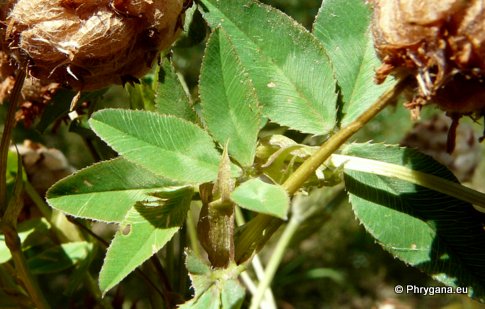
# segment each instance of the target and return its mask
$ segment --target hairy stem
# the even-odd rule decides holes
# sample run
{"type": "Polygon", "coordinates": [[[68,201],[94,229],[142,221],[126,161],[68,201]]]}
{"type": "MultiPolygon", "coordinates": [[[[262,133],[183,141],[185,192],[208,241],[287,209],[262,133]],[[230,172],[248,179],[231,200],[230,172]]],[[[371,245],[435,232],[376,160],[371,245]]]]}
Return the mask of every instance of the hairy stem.
{"type": "MultiPolygon", "coordinates": [[[[371,106],[355,120],[346,127],[338,131],[333,135],[309,158],[283,183],[283,187],[287,190],[290,196],[294,195],[314,173],[318,167],[322,164],[352,136],[357,132],[380,112],[389,104],[394,101],[397,97],[406,87],[410,83],[410,79],[403,79],[391,89],[385,93],[371,106]]],[[[241,263],[253,256],[253,252],[259,250],[269,239],[284,221],[268,215],[259,214],[245,226],[239,235],[235,254],[236,262],[241,263]]]]}

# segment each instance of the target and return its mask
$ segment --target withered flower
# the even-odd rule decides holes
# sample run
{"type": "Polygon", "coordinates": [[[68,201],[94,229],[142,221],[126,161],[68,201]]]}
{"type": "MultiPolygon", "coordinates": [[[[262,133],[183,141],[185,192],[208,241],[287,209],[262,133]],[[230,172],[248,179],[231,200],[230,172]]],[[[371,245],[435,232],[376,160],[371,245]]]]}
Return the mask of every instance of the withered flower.
{"type": "Polygon", "coordinates": [[[384,63],[377,75],[377,80],[382,81],[390,72],[397,73],[409,73],[415,75],[419,86],[418,95],[411,106],[421,105],[430,100],[440,104],[440,98],[447,97],[458,90],[467,96],[451,103],[447,102],[441,106],[444,110],[462,113],[469,113],[482,110],[485,106],[485,101],[481,100],[484,95],[484,88],[482,79],[485,74],[485,45],[482,44],[485,39],[485,2],[481,0],[446,0],[442,1],[426,0],[411,0],[407,1],[391,0],[374,0],[374,9],[373,30],[376,48],[384,63]]]}
{"type": "MultiPolygon", "coordinates": [[[[450,127],[450,139],[454,140],[455,132],[458,120],[462,115],[483,116],[485,109],[485,85],[483,80],[485,71],[485,0],[445,0],[441,1],[429,0],[374,0],[373,31],[376,49],[383,62],[376,75],[376,80],[381,83],[388,74],[405,75],[410,74],[416,77],[417,89],[407,106],[417,118],[422,106],[429,102],[435,103],[457,122],[450,127]]],[[[450,143],[449,151],[453,148],[453,143],[450,143]]]]}
{"type": "Polygon", "coordinates": [[[184,0],[10,0],[5,7],[5,40],[8,44],[8,52],[20,63],[29,63],[29,73],[36,78],[67,85],[76,90],[92,90],[101,88],[114,83],[119,84],[145,74],[161,50],[173,43],[180,31],[180,19],[183,13],[184,0]]]}

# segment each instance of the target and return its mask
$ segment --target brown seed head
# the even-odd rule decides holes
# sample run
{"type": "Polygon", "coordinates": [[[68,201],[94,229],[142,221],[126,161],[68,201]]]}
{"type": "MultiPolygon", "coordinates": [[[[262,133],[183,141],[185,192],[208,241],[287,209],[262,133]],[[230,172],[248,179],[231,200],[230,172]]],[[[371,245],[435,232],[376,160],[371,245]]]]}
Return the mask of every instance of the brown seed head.
{"type": "Polygon", "coordinates": [[[394,0],[374,0],[374,8],[373,29],[376,50],[383,60],[384,64],[378,72],[376,78],[378,82],[384,80],[389,73],[400,73],[411,74],[415,76],[418,84],[418,94],[408,106],[412,108],[422,105],[431,100],[447,111],[467,114],[481,111],[485,109],[485,88],[482,80],[485,75],[485,43],[485,0],[479,0],[410,0],[406,1],[394,0]],[[456,97],[461,92],[462,97],[456,97]]]}
{"type": "Polygon", "coordinates": [[[120,84],[128,76],[139,77],[146,73],[161,49],[168,47],[176,38],[180,30],[178,21],[183,11],[184,0],[15,0],[11,0],[5,22],[7,26],[6,39],[9,43],[9,49],[18,61],[28,61],[30,65],[30,73],[36,78],[58,82],[69,86],[77,90],[91,90],[101,88],[114,83],[120,84]]]}

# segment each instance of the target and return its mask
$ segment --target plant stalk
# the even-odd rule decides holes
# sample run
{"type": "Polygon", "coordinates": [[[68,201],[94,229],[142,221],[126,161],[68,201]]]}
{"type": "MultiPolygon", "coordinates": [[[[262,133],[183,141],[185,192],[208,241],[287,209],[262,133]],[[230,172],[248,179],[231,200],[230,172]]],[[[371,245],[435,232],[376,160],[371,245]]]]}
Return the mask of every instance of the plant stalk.
{"type": "Polygon", "coordinates": [[[36,307],[42,309],[50,307],[41,291],[37,282],[28,267],[27,262],[22,252],[21,243],[16,229],[17,219],[22,207],[22,204],[20,196],[23,184],[22,177],[22,164],[20,160],[18,163],[18,169],[17,178],[13,193],[9,202],[7,199],[6,176],[8,153],[12,133],[15,126],[15,115],[26,74],[25,68],[22,64],[16,77],[14,86],[11,93],[8,109],[0,144],[0,210],[1,220],[0,225],[5,238],[5,242],[12,256],[15,266],[15,270],[36,307]]]}
{"type": "Polygon", "coordinates": [[[15,126],[15,115],[25,78],[26,74],[25,68],[21,66],[16,77],[15,83],[11,93],[10,99],[2,136],[0,143],[0,217],[3,217],[8,205],[6,187],[6,172],[8,152],[12,133],[15,126]]]}
{"type": "Polygon", "coordinates": [[[265,271],[265,275],[262,280],[259,284],[255,294],[251,301],[250,309],[258,309],[264,297],[265,293],[273,278],[285,253],[286,249],[292,238],[298,229],[300,224],[300,220],[292,218],[286,226],[280,238],[276,247],[272,253],[272,257],[266,267],[265,271]]]}
{"type": "MultiPolygon", "coordinates": [[[[309,158],[293,173],[289,177],[282,185],[287,191],[290,196],[293,196],[314,173],[318,167],[322,164],[352,136],[361,129],[390,103],[395,101],[396,97],[410,84],[411,79],[407,78],[400,81],[392,88],[386,92],[372,105],[355,120],[346,127],[338,131],[333,135],[309,158]]],[[[239,235],[235,254],[236,262],[239,264],[247,260],[267,242],[274,233],[285,221],[268,215],[259,214],[245,226],[239,235]]]]}
{"type": "Polygon", "coordinates": [[[11,254],[19,279],[21,280],[31,299],[37,308],[50,308],[35,278],[30,271],[28,267],[27,262],[23,254],[21,242],[17,230],[17,225],[18,217],[23,207],[22,190],[23,192],[22,166],[22,162],[20,156],[18,156],[16,178],[14,188],[7,207],[0,223],[1,229],[5,239],[5,243],[11,254]]]}

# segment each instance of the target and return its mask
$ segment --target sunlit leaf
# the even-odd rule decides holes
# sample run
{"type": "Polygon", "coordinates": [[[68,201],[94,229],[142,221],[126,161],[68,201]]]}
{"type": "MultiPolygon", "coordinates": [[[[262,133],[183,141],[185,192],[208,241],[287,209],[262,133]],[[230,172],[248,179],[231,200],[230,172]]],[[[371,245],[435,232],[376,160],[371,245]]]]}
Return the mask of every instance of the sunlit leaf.
{"type": "Polygon", "coordinates": [[[205,123],[210,132],[219,143],[225,145],[228,141],[228,147],[230,155],[243,165],[248,166],[252,165],[256,149],[256,144],[260,123],[260,114],[257,97],[251,82],[242,67],[233,45],[223,30],[217,29],[211,36],[208,42],[202,66],[200,80],[200,93],[205,123]]]}
{"type": "Polygon", "coordinates": [[[154,85],[155,91],[155,104],[158,112],[162,114],[171,115],[193,122],[195,121],[196,115],[191,105],[191,103],[187,93],[183,85],[172,64],[169,60],[164,59],[159,68],[157,78],[154,85]]]}
{"type": "Polygon", "coordinates": [[[281,12],[275,9],[252,0],[233,0],[229,1],[207,0],[201,0],[201,9],[204,17],[212,28],[221,27],[228,34],[243,65],[249,74],[263,108],[263,113],[272,120],[280,124],[306,133],[321,134],[326,134],[335,126],[336,114],[336,105],[335,82],[331,66],[323,48],[313,36],[302,26],[281,12]]]}
{"type": "Polygon", "coordinates": [[[79,171],[55,184],[47,193],[47,201],[52,207],[74,216],[109,222],[121,222],[125,217],[128,211],[134,206],[137,201],[152,200],[151,193],[174,184],[174,183],[156,176],[148,171],[122,158],[118,158],[110,161],[101,162],[79,171]]]}
{"type": "Polygon", "coordinates": [[[394,80],[390,77],[381,86],[374,83],[375,70],[380,66],[380,61],[376,55],[369,25],[371,13],[370,7],[360,0],[324,0],[313,26],[313,32],[325,48],[334,68],[335,74],[342,96],[343,103],[341,125],[345,126],[354,120],[373,103],[390,87],[394,84],[394,80]]]}
{"type": "Polygon", "coordinates": [[[256,178],[245,182],[235,189],[230,198],[241,207],[250,210],[275,216],[286,220],[290,202],[288,194],[281,186],[266,183],[256,178]]]}
{"type": "Polygon", "coordinates": [[[217,176],[220,154],[216,151],[214,143],[208,134],[196,125],[185,120],[171,116],[160,115],[155,113],[140,111],[105,109],[94,114],[89,122],[94,131],[114,149],[127,159],[147,169],[157,175],[177,181],[194,184],[214,180],[217,176]]]}
{"type": "Polygon", "coordinates": [[[124,219],[109,248],[102,268],[100,273],[99,282],[100,287],[103,293],[105,293],[117,284],[136,268],[158,251],[171,239],[184,223],[187,212],[189,208],[193,192],[192,188],[187,187],[173,190],[167,190],[153,194],[153,196],[156,200],[149,202],[139,202],[129,211],[124,219]]]}

